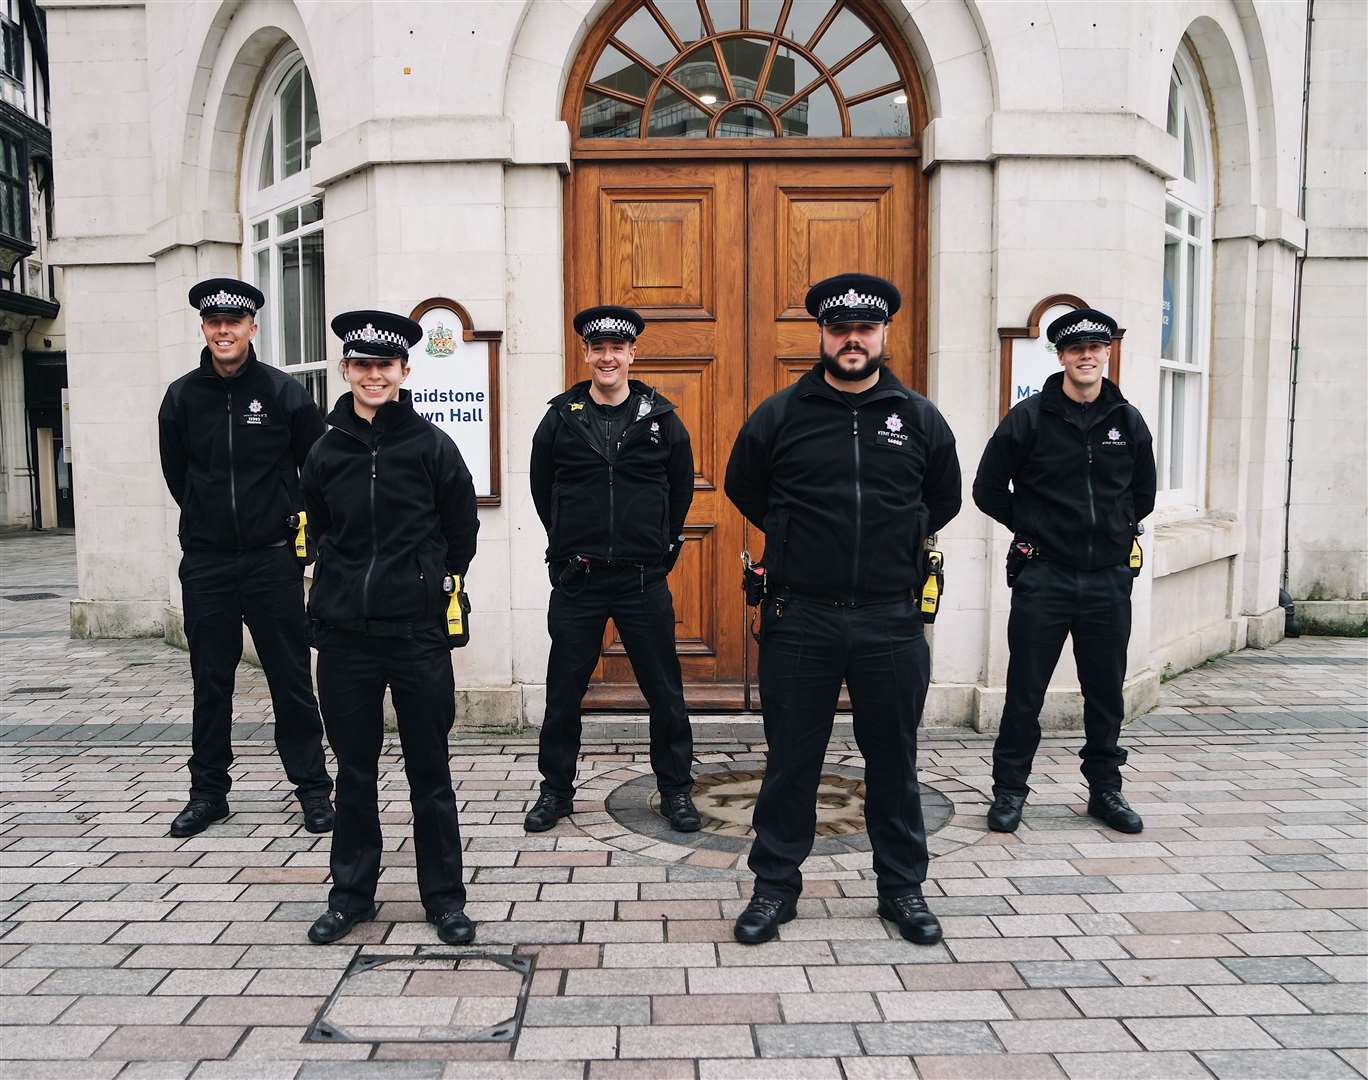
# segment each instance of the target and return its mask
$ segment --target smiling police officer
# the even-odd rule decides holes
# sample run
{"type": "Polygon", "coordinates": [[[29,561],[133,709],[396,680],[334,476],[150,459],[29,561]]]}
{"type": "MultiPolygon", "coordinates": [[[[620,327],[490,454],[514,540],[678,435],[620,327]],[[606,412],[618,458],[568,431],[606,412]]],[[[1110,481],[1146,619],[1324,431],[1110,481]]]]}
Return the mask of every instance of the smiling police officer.
{"type": "Polygon", "coordinates": [[[1015,532],[1007,563],[1012,596],[1008,629],[1009,661],[1004,708],[993,754],[994,801],[987,815],[990,829],[1010,833],[1018,827],[1029,789],[1027,782],[1040,737],[1039,712],[1067,636],[1071,634],[1084,706],[1085,744],[1079,755],[1090,792],[1087,813],[1121,832],[1140,833],[1143,821],[1121,795],[1121,768],[1128,754],[1117,745],[1124,714],[1123,689],[1131,624],[1132,549],[1138,542],[1140,523],[1154,508],[1156,477],[1151,436],[1142,416],[1103,375],[1118,324],[1103,312],[1084,307],[1055,319],[1045,331],[1064,369],[1048,378],[1041,392],[1015,405],[1002,421],[985,448],[973,486],[973,500],[983,512],[1015,532]]]}
{"type": "Polygon", "coordinates": [[[245,281],[217,278],[201,282],[189,291],[189,304],[199,312],[205,342],[198,368],[170,383],[158,412],[160,455],[165,481],[180,510],[179,537],[183,552],[179,573],[194,689],[189,801],[170,826],[170,836],[187,838],[229,815],[231,719],[235,669],[242,655],[242,623],[248,626],[271,692],[277,751],[302,806],[306,830],[317,834],[331,830],[334,818],[322,745],[323,730],[312,686],[302,580],[303,564],[290,545],[292,517],[302,509],[298,469],[324,430],[323,417],[303,386],[286,372],[258,361],[252,344],[264,295],[245,281]]]}
{"type": "Polygon", "coordinates": [[[763,606],[758,675],[768,747],[765,776],[754,812],[755,840],[748,863],[756,878],[754,896],[735,924],[736,940],[749,945],[769,940],[793,917],[802,882],[799,868],[814,844],[819,777],[843,680],[850,691],[855,735],[866,764],[866,816],[877,877],[879,915],[896,923],[902,936],[921,945],[939,942],[942,929],[921,895],[928,857],[917,772],[917,732],[929,683],[929,652],[917,599],[924,579],[924,540],[954,518],[961,504],[960,475],[953,434],[932,402],[905,387],[884,364],[888,322],[901,306],[893,283],[869,275],[845,274],[818,283],[807,293],[806,310],[818,320],[820,361],[795,384],[763,401],[740,430],[726,470],[725,491],[751,524],[764,531],[768,595],[763,606]]]}
{"type": "Polygon", "coordinates": [[[551,643],[538,765],[543,777],[540,796],[524,821],[528,832],[545,831],[573,812],[574,775],[581,734],[581,703],[600,653],[606,621],[611,617],[649,707],[650,756],[661,797],[660,812],[677,832],[697,831],[702,823],[691,798],[692,740],[674,634],[675,616],[666,577],[680,554],[685,519],[693,496],[693,461],[688,433],[670,401],[651,387],[627,377],[645,321],[632,309],[608,305],[580,311],[572,324],[584,342],[584,358],[591,377],[554,398],[533,439],[530,478],[535,507],[548,535],[547,559],[553,587],[547,616],[551,643]]]}

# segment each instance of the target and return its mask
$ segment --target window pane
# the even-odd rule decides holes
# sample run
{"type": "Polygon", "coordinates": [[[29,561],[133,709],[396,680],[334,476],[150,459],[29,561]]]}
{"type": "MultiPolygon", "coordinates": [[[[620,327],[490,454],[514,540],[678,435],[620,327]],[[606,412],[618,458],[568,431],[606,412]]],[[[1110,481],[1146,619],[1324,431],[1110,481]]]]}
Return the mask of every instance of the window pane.
{"type": "Polygon", "coordinates": [[[794,0],[785,27],[784,36],[800,44],[804,45],[833,5],[832,0],[794,0]]]}
{"type": "Polygon", "coordinates": [[[322,204],[322,200],[314,200],[300,207],[300,225],[303,226],[315,223],[321,220],[323,211],[322,204]]]}
{"type": "Polygon", "coordinates": [[[781,0],[749,0],[748,28],[768,32],[775,31],[779,15],[783,5],[781,0]]]}
{"type": "Polygon", "coordinates": [[[269,234],[269,220],[264,220],[253,224],[253,241],[258,242],[266,240],[269,234]]]}
{"type": "Polygon", "coordinates": [[[1192,117],[1186,114],[1183,132],[1183,178],[1196,181],[1195,156],[1191,128],[1192,117]]]}
{"type": "Polygon", "coordinates": [[[644,98],[655,76],[611,46],[607,46],[601,55],[591,75],[590,82],[636,96],[644,98]]]}
{"type": "Polygon", "coordinates": [[[288,177],[300,172],[303,166],[302,69],[288,80],[281,93],[281,110],[283,142],[282,152],[283,162],[283,177],[288,177]]]}
{"type": "Polygon", "coordinates": [[[706,137],[708,117],[702,112],[668,86],[663,86],[657,96],[648,124],[648,134],[653,137],[706,137]]]}
{"type": "Polygon", "coordinates": [[[1200,239],[1202,235],[1202,220],[1197,214],[1189,213],[1187,216],[1188,234],[1194,237],[1200,239]]]}
{"type": "MultiPolygon", "coordinates": [[[[691,92],[706,104],[712,105],[729,100],[711,45],[696,50],[672,72],[672,78],[691,92]]],[[[743,96],[747,96],[738,83],[735,90],[743,96]]],[[[728,56],[729,66],[736,70],[728,56]]]]}
{"type": "Polygon", "coordinates": [[[662,66],[675,56],[676,50],[660,26],[646,8],[639,8],[618,30],[614,36],[653,65],[662,66]]]}
{"type": "Polygon", "coordinates": [[[768,40],[744,38],[729,38],[719,43],[738,98],[755,98],[757,94],[757,84],[769,46],[768,40]]]}
{"type": "Polygon", "coordinates": [[[1166,238],[1165,242],[1162,299],[1161,344],[1161,357],[1166,360],[1173,359],[1175,341],[1174,326],[1177,315],[1174,304],[1178,294],[1179,253],[1180,243],[1176,238],[1166,238]]]}
{"type": "Polygon", "coordinates": [[[601,138],[638,138],[642,112],[641,108],[592,91],[586,91],[582,105],[580,133],[582,137],[601,138]]]}
{"type": "Polygon", "coordinates": [[[274,362],[271,344],[271,325],[270,321],[273,299],[271,277],[271,248],[266,248],[255,253],[255,267],[254,282],[266,298],[266,304],[257,314],[259,329],[255,344],[259,357],[267,362],[274,362]]]}
{"type": "Polygon", "coordinates": [[[686,44],[701,39],[705,36],[702,20],[696,0],[656,0],[656,6],[679,38],[686,44]]]}
{"type": "Polygon", "coordinates": [[[304,167],[308,167],[310,161],[312,148],[320,142],[320,130],[317,103],[311,78],[306,68],[304,75],[304,84],[305,92],[304,107],[305,111],[304,118],[305,141],[304,146],[304,167]]]}
{"type": "Polygon", "coordinates": [[[283,234],[293,232],[299,228],[299,207],[294,207],[277,215],[277,232],[283,234]]]}
{"type": "Polygon", "coordinates": [[[901,90],[849,107],[852,136],[909,136],[911,131],[905,93],[901,90]]]}
{"type": "Polygon", "coordinates": [[[1181,229],[1183,222],[1183,211],[1181,207],[1172,203],[1167,203],[1165,216],[1166,224],[1176,229],[1181,229]]]}
{"type": "Polygon", "coordinates": [[[787,47],[781,46],[777,51],[773,66],[761,99],[769,107],[776,108],[819,77],[819,70],[799,54],[787,47]]]}
{"type": "Polygon", "coordinates": [[[1171,402],[1172,412],[1169,420],[1168,431],[1170,439],[1169,452],[1168,487],[1172,489],[1183,488],[1186,470],[1188,401],[1191,377],[1175,372],[1171,374],[1171,402]]]}
{"type": "Polygon", "coordinates": [[[881,46],[876,46],[838,74],[836,81],[842,93],[847,97],[855,96],[866,91],[902,81],[887,51],[881,46]]]}
{"type": "Polygon", "coordinates": [[[719,33],[724,31],[740,29],[740,13],[738,0],[705,0],[715,31],[719,33]]]}
{"type": "Polygon", "coordinates": [[[715,134],[719,137],[756,138],[773,137],[774,129],[767,115],[757,108],[750,106],[740,106],[727,112],[719,123],[715,134]]]}
{"type": "Polygon", "coordinates": [[[258,190],[263,190],[273,185],[275,181],[274,168],[274,131],[273,121],[268,123],[258,170],[258,190]]]}
{"type": "Polygon", "coordinates": [[[1157,448],[1157,486],[1162,490],[1169,488],[1167,463],[1170,444],[1170,418],[1173,372],[1161,369],[1160,378],[1159,430],[1157,448]]]}
{"type": "Polygon", "coordinates": [[[780,117],[783,134],[792,137],[836,137],[842,135],[841,119],[834,95],[828,84],[823,84],[780,117]]]}
{"type": "Polygon", "coordinates": [[[823,34],[812,50],[816,56],[829,67],[841,60],[857,47],[869,39],[871,33],[864,23],[847,8],[843,8],[840,13],[823,34]]]}
{"type": "Polygon", "coordinates": [[[297,240],[280,246],[281,264],[281,364],[288,366],[302,363],[300,284],[300,265],[299,244],[297,240]]]}
{"type": "Polygon", "coordinates": [[[1179,85],[1176,77],[1171,79],[1168,101],[1166,130],[1168,134],[1174,136],[1178,136],[1180,109],[1181,111],[1179,85]]]}
{"type": "Polygon", "coordinates": [[[294,378],[303,384],[320,410],[326,414],[328,407],[326,399],[327,390],[326,383],[326,369],[317,368],[308,370],[293,373],[294,378]]]}
{"type": "Polygon", "coordinates": [[[301,238],[302,265],[301,274],[303,348],[303,362],[322,361],[325,357],[327,323],[325,315],[324,284],[324,232],[318,231],[301,238]]]}
{"type": "Polygon", "coordinates": [[[1196,335],[1198,322],[1197,313],[1198,283],[1198,249],[1189,243],[1186,247],[1187,254],[1186,293],[1183,313],[1186,347],[1183,359],[1189,364],[1199,364],[1201,359],[1197,349],[1196,335]]]}

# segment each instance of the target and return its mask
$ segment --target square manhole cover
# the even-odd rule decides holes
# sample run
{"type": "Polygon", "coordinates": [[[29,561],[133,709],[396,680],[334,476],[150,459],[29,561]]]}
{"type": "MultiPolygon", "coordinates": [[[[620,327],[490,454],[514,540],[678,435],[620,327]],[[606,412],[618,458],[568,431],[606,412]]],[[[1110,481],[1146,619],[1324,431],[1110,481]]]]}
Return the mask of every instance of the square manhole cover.
{"type": "Polygon", "coordinates": [[[355,956],[332,995],[327,999],[305,1036],[305,1042],[513,1042],[520,1032],[535,958],[508,954],[423,952],[415,954],[363,952],[355,956]]]}

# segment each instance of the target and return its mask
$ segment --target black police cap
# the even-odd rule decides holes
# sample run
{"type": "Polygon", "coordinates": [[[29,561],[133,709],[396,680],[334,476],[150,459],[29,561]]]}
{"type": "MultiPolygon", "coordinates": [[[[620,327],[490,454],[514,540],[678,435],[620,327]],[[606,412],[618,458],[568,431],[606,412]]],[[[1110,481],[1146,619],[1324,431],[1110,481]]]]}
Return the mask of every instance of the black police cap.
{"type": "Polygon", "coordinates": [[[1110,316],[1093,308],[1082,308],[1073,310],[1055,319],[1048,326],[1046,332],[1047,339],[1057,350],[1076,344],[1094,342],[1110,345],[1116,334],[1118,322],[1110,316]]]}
{"type": "Polygon", "coordinates": [[[812,286],[807,294],[805,302],[806,309],[819,323],[826,324],[861,322],[887,322],[901,307],[901,294],[892,282],[877,276],[857,273],[848,273],[830,277],[812,286]]]}
{"type": "Polygon", "coordinates": [[[331,322],[332,331],[343,341],[343,358],[362,357],[388,357],[407,358],[409,350],[421,341],[424,333],[419,323],[403,315],[377,310],[358,310],[340,313],[331,322]]]}
{"type": "Polygon", "coordinates": [[[190,306],[198,311],[202,317],[213,315],[255,316],[256,312],[265,306],[265,295],[254,286],[238,279],[221,277],[199,282],[189,290],[188,298],[190,306]]]}
{"type": "Polygon", "coordinates": [[[633,343],[645,329],[645,319],[633,309],[615,305],[599,305],[582,310],[574,316],[573,324],[575,332],[581,336],[586,344],[601,340],[625,340],[633,343]]]}

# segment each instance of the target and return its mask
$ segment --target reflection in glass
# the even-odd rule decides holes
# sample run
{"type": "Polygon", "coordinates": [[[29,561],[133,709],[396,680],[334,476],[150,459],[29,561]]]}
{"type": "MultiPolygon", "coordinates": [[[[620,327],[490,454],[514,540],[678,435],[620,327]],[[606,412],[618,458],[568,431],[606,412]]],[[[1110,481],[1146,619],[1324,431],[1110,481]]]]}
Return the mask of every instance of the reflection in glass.
{"type": "Polygon", "coordinates": [[[299,208],[295,207],[278,214],[276,230],[278,234],[285,234],[296,230],[299,226],[299,208]]]}
{"type": "Polygon", "coordinates": [[[1159,420],[1159,435],[1156,449],[1160,459],[1157,463],[1157,484],[1161,490],[1169,487],[1167,470],[1165,466],[1165,459],[1170,445],[1169,436],[1173,372],[1161,369],[1159,420]]]}
{"type": "Polygon", "coordinates": [[[774,136],[774,129],[767,115],[756,107],[743,105],[732,109],[725,113],[719,123],[715,133],[716,137],[731,138],[761,138],[774,136]]]}
{"type": "Polygon", "coordinates": [[[1185,116],[1183,127],[1183,177],[1188,180],[1195,181],[1196,177],[1194,144],[1192,138],[1190,118],[1185,116]]]}
{"type": "Polygon", "coordinates": [[[665,65],[677,51],[647,8],[639,8],[619,29],[613,36],[656,67],[665,65]]]}
{"type": "Polygon", "coordinates": [[[905,93],[900,90],[849,107],[851,136],[910,136],[911,128],[905,93]]]}
{"type": "Polygon", "coordinates": [[[269,220],[264,220],[253,224],[253,239],[255,243],[267,239],[269,234],[269,220]]]}
{"type": "Polygon", "coordinates": [[[719,42],[720,47],[738,99],[757,97],[757,85],[769,48],[769,40],[746,38],[729,38],[719,42]]]}
{"type": "MultiPolygon", "coordinates": [[[[267,248],[255,253],[255,283],[267,299],[266,306],[257,312],[258,334],[254,344],[259,357],[266,362],[273,362],[270,345],[271,339],[270,323],[272,304],[271,265],[271,250],[267,248]]],[[[265,222],[257,226],[257,230],[263,230],[265,222]]]]}
{"type": "MultiPolygon", "coordinates": [[[[715,105],[730,100],[711,45],[704,45],[695,50],[671,72],[671,78],[708,105],[715,105]]],[[[737,94],[747,97],[739,83],[734,83],[737,94]]],[[[727,56],[728,68],[735,72],[731,59],[727,56]]],[[[727,47],[734,42],[723,42],[724,55],[727,47]]]]}
{"type": "Polygon", "coordinates": [[[837,83],[843,95],[849,98],[871,90],[901,81],[900,76],[890,56],[882,46],[875,47],[855,61],[836,76],[837,83]]]}
{"type": "Polygon", "coordinates": [[[303,363],[325,360],[325,335],[326,325],[324,301],[324,233],[320,229],[301,238],[301,287],[303,334],[303,363]]]}
{"type": "Polygon", "coordinates": [[[740,29],[740,6],[738,0],[706,0],[708,9],[713,25],[714,31],[718,33],[740,29]]]}
{"type": "Polygon", "coordinates": [[[1171,390],[1170,396],[1172,412],[1169,425],[1170,442],[1169,447],[1169,487],[1175,490],[1183,487],[1187,429],[1187,384],[1190,377],[1177,372],[1170,372],[1171,390]]]}
{"type": "Polygon", "coordinates": [[[780,116],[782,134],[793,137],[839,137],[843,134],[839,110],[829,84],[822,84],[804,99],[780,116]]]}
{"type": "Polygon", "coordinates": [[[812,50],[819,60],[829,67],[835,64],[871,37],[871,33],[864,23],[847,8],[843,8],[834,21],[827,28],[812,50]]]}
{"type": "Polygon", "coordinates": [[[272,119],[267,128],[258,173],[258,190],[264,190],[274,184],[274,132],[272,119]]]}
{"type": "Polygon", "coordinates": [[[311,151],[320,141],[320,128],[317,103],[311,77],[305,68],[304,78],[304,167],[308,168],[311,158],[311,151]]]}
{"type": "Polygon", "coordinates": [[[656,6],[678,37],[686,44],[702,39],[706,34],[696,0],[656,0],[656,6]]]}
{"type": "Polygon", "coordinates": [[[1188,363],[1195,363],[1197,357],[1195,336],[1197,324],[1198,252],[1196,245],[1185,245],[1187,254],[1186,286],[1184,304],[1185,339],[1186,347],[1183,359],[1188,363]]]}
{"type": "Polygon", "coordinates": [[[785,27],[784,36],[801,45],[806,43],[833,5],[832,0],[794,0],[785,27]]]}
{"type": "Polygon", "coordinates": [[[1171,227],[1177,229],[1182,229],[1183,210],[1177,205],[1169,202],[1166,206],[1166,224],[1171,227]]]}
{"type": "Polygon", "coordinates": [[[641,108],[589,90],[584,95],[581,111],[580,136],[588,138],[636,138],[640,135],[641,108]]]}
{"type": "Polygon", "coordinates": [[[748,29],[754,29],[768,33],[775,32],[777,21],[783,5],[781,0],[750,0],[748,16],[748,29]]]}
{"type": "Polygon", "coordinates": [[[288,242],[280,247],[281,269],[282,355],[279,362],[287,366],[302,363],[301,336],[301,310],[299,293],[300,281],[300,260],[298,240],[288,242]]]}
{"type": "Polygon", "coordinates": [[[590,76],[590,82],[643,98],[655,76],[610,45],[605,47],[590,76]]]}
{"type": "Polygon", "coordinates": [[[300,211],[300,222],[301,226],[315,223],[322,219],[322,199],[316,199],[301,206],[300,211]]]}
{"type": "Polygon", "coordinates": [[[301,67],[287,82],[281,95],[281,116],[283,124],[283,176],[288,177],[297,174],[303,166],[302,83],[303,70],[301,67]]]}
{"type": "Polygon", "coordinates": [[[1180,94],[1178,82],[1176,76],[1171,79],[1168,101],[1166,129],[1169,135],[1177,136],[1179,123],[1180,109],[1180,94]]]}
{"type": "Polygon", "coordinates": [[[1187,230],[1190,236],[1200,239],[1202,232],[1202,220],[1197,214],[1189,213],[1187,216],[1187,230]]]}
{"type": "Polygon", "coordinates": [[[1161,358],[1168,360],[1174,359],[1174,348],[1177,337],[1175,333],[1178,313],[1176,309],[1180,294],[1178,281],[1180,242],[1177,238],[1166,237],[1164,255],[1164,280],[1163,301],[1165,308],[1163,314],[1164,322],[1161,335],[1161,358]]]}
{"type": "Polygon", "coordinates": [[[808,86],[821,74],[809,61],[789,47],[781,45],[777,51],[774,63],[761,99],[770,108],[775,108],[787,101],[796,93],[808,86]]]}
{"type": "Polygon", "coordinates": [[[652,137],[679,137],[702,138],[707,137],[708,116],[668,86],[662,86],[656,98],[648,124],[648,135],[652,137]]]}

